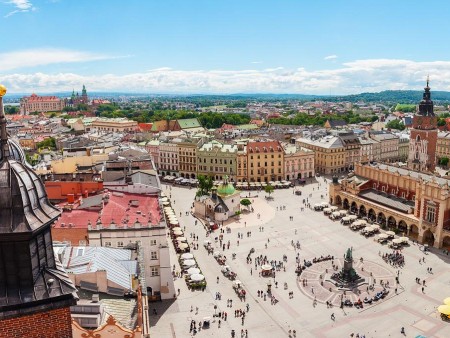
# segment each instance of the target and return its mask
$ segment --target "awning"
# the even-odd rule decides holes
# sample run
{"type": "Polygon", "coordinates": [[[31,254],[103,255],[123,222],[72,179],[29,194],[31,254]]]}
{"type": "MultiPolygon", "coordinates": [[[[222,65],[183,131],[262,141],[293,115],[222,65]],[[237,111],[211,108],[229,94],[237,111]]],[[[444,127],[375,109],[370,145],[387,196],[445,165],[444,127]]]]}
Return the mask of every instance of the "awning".
{"type": "Polygon", "coordinates": [[[200,273],[200,269],[196,268],[192,267],[194,268],[189,268],[187,271],[188,274],[190,275],[194,274],[198,274],[200,273]]]}
{"type": "Polygon", "coordinates": [[[440,305],[438,308],[438,312],[445,315],[450,315],[450,305],[440,305]]]}
{"type": "Polygon", "coordinates": [[[195,256],[191,253],[185,253],[181,255],[181,259],[193,259],[194,257],[195,256]]]}
{"type": "Polygon", "coordinates": [[[183,266],[187,267],[191,266],[195,266],[196,264],[195,260],[191,259],[183,261],[183,266]]]}
{"type": "Polygon", "coordinates": [[[272,266],[268,264],[264,264],[266,265],[262,265],[261,268],[263,270],[272,270],[272,266]]]}
{"type": "Polygon", "coordinates": [[[199,282],[204,280],[205,279],[204,275],[200,274],[192,274],[191,276],[190,274],[190,279],[195,282],[199,282]]]}

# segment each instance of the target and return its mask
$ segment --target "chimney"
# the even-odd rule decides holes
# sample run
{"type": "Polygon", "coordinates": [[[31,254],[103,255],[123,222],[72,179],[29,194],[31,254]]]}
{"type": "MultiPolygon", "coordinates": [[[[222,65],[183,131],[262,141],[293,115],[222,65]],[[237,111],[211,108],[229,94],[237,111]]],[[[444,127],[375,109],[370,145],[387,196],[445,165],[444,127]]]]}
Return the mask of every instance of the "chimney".
{"type": "Polygon", "coordinates": [[[99,301],[99,294],[93,294],[92,297],[92,302],[94,303],[98,303],[99,301]]]}

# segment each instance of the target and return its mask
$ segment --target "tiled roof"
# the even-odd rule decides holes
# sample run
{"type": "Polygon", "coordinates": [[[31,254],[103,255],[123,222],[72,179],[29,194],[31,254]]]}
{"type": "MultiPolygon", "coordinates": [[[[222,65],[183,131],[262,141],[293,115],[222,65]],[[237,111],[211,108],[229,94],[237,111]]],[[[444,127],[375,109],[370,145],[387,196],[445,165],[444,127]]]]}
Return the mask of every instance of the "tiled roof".
{"type": "Polygon", "coordinates": [[[193,119],[182,119],[178,120],[178,123],[181,129],[195,128],[202,127],[196,118],[191,118],[193,119]]]}
{"type": "Polygon", "coordinates": [[[131,226],[138,220],[142,225],[153,224],[159,224],[161,218],[159,208],[158,197],[151,195],[130,194],[122,193],[111,193],[108,203],[105,203],[101,212],[85,210],[75,210],[63,212],[61,216],[55,224],[54,228],[60,228],[64,222],[64,227],[69,227],[69,224],[76,228],[87,228],[89,221],[94,228],[99,217],[104,228],[109,226],[113,220],[117,229],[124,225],[131,226]],[[138,207],[131,206],[131,201],[137,201],[138,207]]]}

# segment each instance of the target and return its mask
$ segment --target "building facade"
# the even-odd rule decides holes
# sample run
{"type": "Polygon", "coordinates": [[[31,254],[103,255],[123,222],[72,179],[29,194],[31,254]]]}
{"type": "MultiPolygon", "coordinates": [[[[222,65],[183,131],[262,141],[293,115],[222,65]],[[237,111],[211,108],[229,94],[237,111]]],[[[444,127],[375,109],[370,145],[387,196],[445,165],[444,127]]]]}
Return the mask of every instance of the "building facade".
{"type": "Polygon", "coordinates": [[[387,163],[390,162],[397,161],[399,157],[399,137],[391,133],[384,131],[371,131],[369,134],[371,138],[379,143],[379,151],[376,155],[374,160],[387,163]]]}
{"type": "Polygon", "coordinates": [[[137,130],[138,126],[137,121],[129,120],[125,118],[99,118],[94,120],[91,125],[91,129],[95,129],[99,131],[106,132],[132,132],[137,130]]]}
{"type": "Polygon", "coordinates": [[[444,178],[437,177],[423,173],[383,164],[371,165],[355,164],[355,171],[339,182],[336,177],[330,185],[330,203],[334,204],[379,224],[385,229],[390,229],[425,244],[439,248],[450,249],[450,181],[444,178]]]}
{"type": "Polygon", "coordinates": [[[251,141],[247,143],[247,182],[260,182],[281,181],[284,177],[284,151],[279,141],[251,141]]]}
{"type": "Polygon", "coordinates": [[[287,143],[284,147],[284,168],[285,180],[303,179],[315,176],[314,160],[315,156],[314,151],[304,148],[299,148],[294,145],[287,145],[287,143]]]}
{"type": "Polygon", "coordinates": [[[237,145],[238,150],[236,159],[237,161],[236,182],[248,182],[247,171],[247,142],[238,142],[237,145]]]}
{"type": "Polygon", "coordinates": [[[346,152],[343,144],[339,137],[330,135],[316,140],[305,138],[298,138],[295,145],[314,151],[315,157],[315,168],[317,173],[324,174],[331,174],[345,172],[346,170],[346,152]]]}
{"type": "Polygon", "coordinates": [[[450,158],[450,132],[439,132],[438,135],[436,151],[436,155],[437,161],[438,161],[443,158],[450,158]]]}
{"type": "Polygon", "coordinates": [[[39,112],[62,111],[65,106],[65,103],[64,99],[59,98],[55,96],[39,96],[35,94],[30,95],[32,96],[27,97],[23,97],[20,102],[20,113],[24,115],[35,112],[39,112]]]}
{"type": "Polygon", "coordinates": [[[161,142],[159,145],[159,171],[162,176],[169,175],[173,176],[178,177],[179,173],[179,161],[178,157],[179,153],[178,151],[178,147],[176,143],[168,142],[161,142]]]}
{"type": "Polygon", "coordinates": [[[238,149],[236,145],[232,144],[224,144],[217,141],[211,141],[203,144],[197,151],[197,171],[198,175],[212,176],[216,180],[223,180],[225,176],[229,177],[231,182],[236,179],[237,167],[237,155],[238,149]]]}
{"type": "Polygon", "coordinates": [[[189,178],[193,179],[197,177],[197,150],[200,143],[200,139],[187,138],[180,141],[181,142],[176,142],[178,146],[178,150],[179,170],[180,177],[189,178]]]}

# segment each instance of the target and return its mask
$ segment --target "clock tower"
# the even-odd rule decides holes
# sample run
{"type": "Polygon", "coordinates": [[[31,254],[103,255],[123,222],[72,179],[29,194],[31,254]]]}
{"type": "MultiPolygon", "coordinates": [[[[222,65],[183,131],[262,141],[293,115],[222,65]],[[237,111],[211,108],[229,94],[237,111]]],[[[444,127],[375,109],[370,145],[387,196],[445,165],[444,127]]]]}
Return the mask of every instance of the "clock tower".
{"type": "Polygon", "coordinates": [[[427,84],[424,90],[423,97],[418,106],[417,111],[413,118],[412,128],[410,132],[410,143],[408,161],[409,168],[420,171],[428,171],[433,172],[436,164],[436,149],[438,133],[437,124],[437,118],[434,113],[434,107],[430,92],[429,79],[427,79],[427,84]]]}

